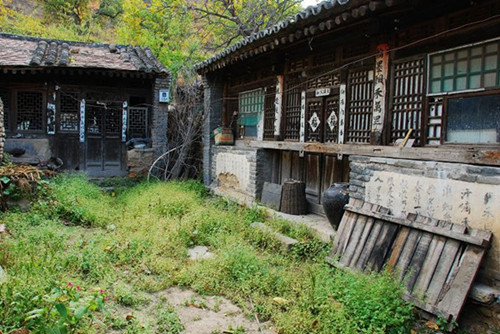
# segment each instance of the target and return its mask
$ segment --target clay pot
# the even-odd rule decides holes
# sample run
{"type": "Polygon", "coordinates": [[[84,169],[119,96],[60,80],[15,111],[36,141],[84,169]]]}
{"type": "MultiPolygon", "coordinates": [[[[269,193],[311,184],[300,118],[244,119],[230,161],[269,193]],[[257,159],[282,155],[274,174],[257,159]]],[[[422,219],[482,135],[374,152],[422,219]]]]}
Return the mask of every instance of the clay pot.
{"type": "Polygon", "coordinates": [[[343,215],[344,211],[344,206],[348,203],[349,199],[348,193],[349,183],[335,183],[323,192],[322,203],[326,215],[329,221],[332,225],[335,230],[337,230],[343,215]]]}

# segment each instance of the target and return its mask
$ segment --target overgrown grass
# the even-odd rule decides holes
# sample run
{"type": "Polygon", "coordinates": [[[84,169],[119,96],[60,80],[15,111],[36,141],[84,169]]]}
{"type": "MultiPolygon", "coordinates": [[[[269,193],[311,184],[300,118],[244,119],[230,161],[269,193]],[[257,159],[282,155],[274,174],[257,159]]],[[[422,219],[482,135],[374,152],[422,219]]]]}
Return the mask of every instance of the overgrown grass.
{"type": "Polygon", "coordinates": [[[220,198],[208,197],[204,187],[197,182],[143,183],[122,190],[115,196],[105,193],[82,177],[60,177],[54,180],[48,195],[34,203],[29,213],[8,212],[3,215],[2,223],[6,224],[11,234],[0,236],[0,264],[9,277],[0,284],[0,330],[6,332],[24,326],[32,330],[41,331],[59,321],[58,315],[28,319],[29,312],[47,305],[42,299],[57,287],[63,287],[70,283],[78,287],[82,298],[103,289],[108,297],[106,311],[97,309],[85,315],[77,325],[79,333],[101,333],[110,328],[120,328],[124,333],[171,332],[179,332],[183,329],[170,306],[158,311],[157,322],[140,327],[135,319],[125,322],[112,312],[120,307],[141,308],[148,302],[145,295],[176,285],[192,288],[202,294],[225,295],[251,314],[257,314],[261,320],[272,320],[280,333],[406,333],[412,318],[411,307],[401,300],[401,287],[395,284],[388,273],[363,275],[335,270],[323,262],[330,246],[319,241],[305,228],[296,228],[288,222],[278,219],[266,221],[270,226],[299,240],[299,244],[289,253],[284,252],[274,237],[250,226],[252,221],[265,221],[264,213],[256,208],[245,208],[220,198]],[[205,245],[215,254],[213,258],[197,262],[187,260],[187,249],[195,245],[205,245]]]}

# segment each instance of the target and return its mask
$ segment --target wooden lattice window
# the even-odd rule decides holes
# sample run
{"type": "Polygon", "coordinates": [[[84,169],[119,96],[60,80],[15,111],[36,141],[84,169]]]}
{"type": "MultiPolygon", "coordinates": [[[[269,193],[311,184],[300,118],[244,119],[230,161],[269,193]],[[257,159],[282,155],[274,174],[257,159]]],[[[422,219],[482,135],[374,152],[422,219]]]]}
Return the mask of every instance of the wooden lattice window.
{"type": "Polygon", "coordinates": [[[285,129],[284,138],[290,140],[299,140],[300,127],[301,105],[301,86],[296,82],[290,82],[286,91],[285,92],[285,129]]]}
{"type": "Polygon", "coordinates": [[[423,58],[415,59],[396,62],[393,68],[393,92],[391,114],[391,120],[390,141],[394,143],[397,139],[404,138],[410,128],[414,130],[413,136],[417,141],[420,138],[422,126],[422,114],[424,87],[424,79],[425,63],[423,58]]]}
{"type": "Polygon", "coordinates": [[[499,54],[500,46],[500,40],[496,40],[476,45],[450,50],[437,53],[430,55],[429,88],[429,93],[436,94],[488,88],[500,87],[500,58],[499,54]]]}
{"type": "Polygon", "coordinates": [[[339,96],[334,96],[336,97],[331,97],[326,99],[325,112],[325,135],[324,142],[328,142],[337,143],[338,141],[338,134],[339,112],[339,96]]]}
{"type": "Polygon", "coordinates": [[[7,90],[0,90],[0,98],[2,99],[4,110],[4,116],[3,114],[4,120],[4,125],[5,131],[9,131],[10,129],[9,125],[10,103],[10,92],[7,90]]]}
{"type": "Polygon", "coordinates": [[[306,141],[313,142],[321,142],[322,140],[323,113],[323,98],[314,98],[307,101],[306,114],[306,131],[305,135],[306,137],[306,141]]]}
{"type": "Polygon", "coordinates": [[[264,139],[274,139],[274,132],[275,112],[275,108],[276,88],[273,86],[269,86],[266,90],[264,102],[264,139]]]}
{"type": "Polygon", "coordinates": [[[106,134],[120,134],[122,129],[121,123],[122,117],[122,109],[116,106],[112,106],[114,107],[108,107],[106,108],[105,117],[105,130],[106,134]]]}
{"type": "Polygon", "coordinates": [[[148,111],[148,107],[130,107],[128,115],[128,132],[129,138],[147,138],[148,111]]]}
{"type": "Polygon", "coordinates": [[[443,103],[443,97],[430,97],[428,104],[427,127],[427,144],[432,145],[438,145],[440,144],[442,129],[443,103]]]}
{"type": "Polygon", "coordinates": [[[16,127],[18,131],[39,131],[43,130],[43,96],[41,92],[36,92],[18,91],[17,94],[17,118],[16,127]]]}
{"type": "Polygon", "coordinates": [[[60,105],[59,126],[59,130],[63,132],[78,132],[79,128],[79,116],[80,102],[78,99],[78,94],[74,93],[62,93],[60,96],[60,105]]]}
{"type": "Polygon", "coordinates": [[[308,80],[307,87],[309,89],[321,88],[326,87],[335,87],[340,85],[340,74],[338,73],[333,73],[324,75],[320,75],[316,76],[315,73],[311,73],[314,77],[308,80]]]}
{"type": "Polygon", "coordinates": [[[346,133],[348,142],[369,142],[371,129],[373,106],[373,85],[374,71],[370,69],[357,69],[349,72],[349,77],[348,81],[349,87],[349,103],[347,115],[348,120],[347,125],[348,127],[346,133]]]}

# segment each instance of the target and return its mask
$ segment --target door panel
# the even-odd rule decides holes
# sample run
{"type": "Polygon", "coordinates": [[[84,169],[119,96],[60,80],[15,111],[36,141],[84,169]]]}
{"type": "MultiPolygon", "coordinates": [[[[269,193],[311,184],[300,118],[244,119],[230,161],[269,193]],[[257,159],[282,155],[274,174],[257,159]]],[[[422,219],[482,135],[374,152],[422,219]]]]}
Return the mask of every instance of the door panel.
{"type": "Polygon", "coordinates": [[[118,174],[123,169],[124,145],[121,141],[122,115],[121,103],[108,103],[102,106],[95,101],[89,101],[87,104],[85,121],[86,139],[86,170],[92,175],[109,175],[118,174]]]}

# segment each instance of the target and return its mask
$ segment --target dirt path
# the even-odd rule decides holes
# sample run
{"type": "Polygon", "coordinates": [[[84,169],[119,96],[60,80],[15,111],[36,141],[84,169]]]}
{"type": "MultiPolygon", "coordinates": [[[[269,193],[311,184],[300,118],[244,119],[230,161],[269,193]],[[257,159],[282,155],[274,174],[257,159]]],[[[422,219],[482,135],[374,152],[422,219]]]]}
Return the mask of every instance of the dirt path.
{"type": "MultiPolygon", "coordinates": [[[[219,296],[202,296],[190,290],[184,290],[174,287],[169,289],[152,294],[143,294],[148,304],[141,307],[121,307],[116,310],[117,316],[122,319],[134,319],[142,328],[143,332],[152,333],[163,333],[158,328],[158,313],[163,309],[171,307],[178,316],[185,330],[181,333],[192,334],[220,334],[224,333],[231,334],[275,334],[269,323],[260,323],[254,318],[250,318],[243,314],[242,310],[227,299],[219,296]]],[[[123,333],[129,333],[130,329],[126,327],[122,329],[108,332],[114,334],[123,333]]]]}

